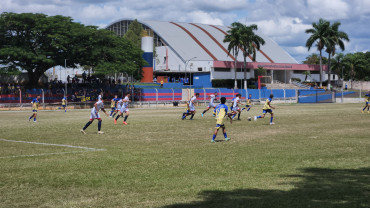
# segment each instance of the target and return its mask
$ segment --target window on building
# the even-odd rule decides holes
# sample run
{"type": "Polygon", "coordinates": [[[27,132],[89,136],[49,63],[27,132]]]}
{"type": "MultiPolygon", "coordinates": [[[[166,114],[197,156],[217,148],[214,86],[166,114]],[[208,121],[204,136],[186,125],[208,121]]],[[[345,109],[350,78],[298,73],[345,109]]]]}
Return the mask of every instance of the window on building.
{"type": "Polygon", "coordinates": [[[198,71],[203,71],[202,68],[203,67],[198,67],[198,71]]]}
{"type": "Polygon", "coordinates": [[[230,72],[230,68],[214,68],[214,71],[217,72],[230,72]]]}

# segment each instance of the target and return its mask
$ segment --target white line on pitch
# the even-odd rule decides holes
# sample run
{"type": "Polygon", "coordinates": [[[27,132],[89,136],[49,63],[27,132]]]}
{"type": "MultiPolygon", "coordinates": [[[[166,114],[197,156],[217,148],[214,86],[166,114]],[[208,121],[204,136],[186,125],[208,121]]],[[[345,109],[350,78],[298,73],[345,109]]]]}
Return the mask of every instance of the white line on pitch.
{"type": "MultiPolygon", "coordinates": [[[[34,157],[50,155],[57,155],[66,154],[79,153],[90,152],[93,150],[88,150],[84,151],[79,151],[65,152],[61,152],[49,153],[45,153],[29,155],[22,155],[8,156],[0,157],[0,159],[12,158],[25,157],[34,157]]],[[[96,150],[99,151],[103,151],[101,150],[96,150]]]]}
{"type": "Polygon", "coordinates": [[[19,143],[35,144],[39,145],[52,146],[67,147],[70,148],[74,148],[83,149],[91,151],[105,151],[106,149],[91,148],[87,147],[76,146],[60,144],[43,143],[35,142],[22,141],[14,140],[0,139],[0,141],[12,142],[19,143]]]}

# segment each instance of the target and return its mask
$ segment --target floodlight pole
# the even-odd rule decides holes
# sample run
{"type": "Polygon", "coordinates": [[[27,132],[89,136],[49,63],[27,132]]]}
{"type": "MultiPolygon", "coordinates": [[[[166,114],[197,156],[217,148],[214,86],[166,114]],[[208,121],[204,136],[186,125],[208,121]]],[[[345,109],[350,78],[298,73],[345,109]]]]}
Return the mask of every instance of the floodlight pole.
{"type": "MultiPolygon", "coordinates": [[[[185,78],[186,76],[186,71],[188,63],[192,60],[198,57],[194,57],[185,61],[185,78]]],[[[191,71],[189,68],[189,79],[190,89],[191,87],[191,71]]]]}

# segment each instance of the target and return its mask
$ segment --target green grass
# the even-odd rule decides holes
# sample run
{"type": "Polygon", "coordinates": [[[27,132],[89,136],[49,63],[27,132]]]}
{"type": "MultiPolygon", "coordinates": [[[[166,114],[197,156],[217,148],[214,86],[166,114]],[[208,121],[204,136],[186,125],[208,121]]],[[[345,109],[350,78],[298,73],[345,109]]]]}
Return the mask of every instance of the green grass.
{"type": "Polygon", "coordinates": [[[152,109],[130,109],[129,125],[123,126],[121,117],[118,125],[113,125],[112,118],[103,117],[103,127],[104,135],[97,135],[97,124],[96,120],[87,130],[88,135],[83,135],[79,131],[89,119],[90,110],[71,110],[66,113],[59,111],[39,111],[38,123],[28,122],[29,112],[0,112],[0,139],[56,144],[62,144],[103,149],[107,151],[87,151],[64,147],[0,141],[0,207],[166,207],[170,208],[185,207],[356,207],[370,207],[370,136],[369,132],[370,114],[361,114],[362,104],[314,104],[312,105],[278,105],[275,111],[274,126],[269,125],[269,117],[250,122],[245,118],[261,114],[261,106],[253,106],[250,112],[242,112],[242,121],[234,121],[232,125],[226,122],[227,132],[232,141],[224,142],[222,133],[215,139],[220,142],[210,143],[216,122],[209,111],[203,119],[200,115],[203,107],[197,107],[198,112],[193,121],[179,119],[184,108],[152,109]],[[31,157],[23,155],[36,155],[31,157]],[[73,153],[67,152],[84,151],[73,153]]]}

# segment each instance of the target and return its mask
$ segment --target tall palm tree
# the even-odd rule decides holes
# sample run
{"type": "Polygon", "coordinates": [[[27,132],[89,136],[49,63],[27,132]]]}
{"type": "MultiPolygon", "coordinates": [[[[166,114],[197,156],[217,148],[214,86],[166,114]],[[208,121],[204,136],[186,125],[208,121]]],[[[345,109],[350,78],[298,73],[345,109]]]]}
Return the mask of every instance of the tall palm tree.
{"type": "Polygon", "coordinates": [[[328,34],[330,27],[330,22],[327,21],[323,19],[320,19],[318,23],[312,23],[312,28],[305,31],[307,34],[311,34],[306,43],[306,47],[307,47],[309,51],[315,42],[316,42],[316,44],[317,48],[320,53],[320,87],[322,87],[322,52],[323,48],[327,45],[329,45],[329,41],[328,34]]]}
{"type": "Polygon", "coordinates": [[[229,34],[225,35],[223,42],[225,43],[227,42],[229,43],[228,48],[228,55],[232,52],[234,57],[235,57],[234,63],[235,81],[234,87],[236,90],[237,86],[237,59],[240,47],[241,47],[242,43],[241,33],[241,29],[244,25],[238,22],[235,22],[231,24],[231,29],[226,32],[229,34]]]}
{"type": "Polygon", "coordinates": [[[339,26],[342,24],[339,22],[335,22],[335,23],[331,25],[328,33],[329,43],[330,44],[326,45],[326,51],[328,54],[328,87],[330,90],[331,78],[331,66],[330,68],[331,60],[331,55],[334,56],[336,51],[336,46],[338,45],[341,50],[344,51],[345,48],[343,40],[348,41],[349,41],[348,35],[345,32],[339,31],[339,26]]]}
{"type": "Polygon", "coordinates": [[[247,56],[252,55],[252,61],[255,62],[256,58],[256,49],[258,50],[260,49],[260,45],[264,45],[265,43],[264,39],[258,35],[254,33],[254,30],[258,30],[258,29],[257,25],[253,24],[249,26],[244,25],[240,28],[241,30],[241,40],[242,44],[241,46],[243,54],[244,62],[244,89],[247,89],[247,65],[246,67],[247,61],[247,56]]]}

